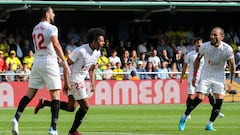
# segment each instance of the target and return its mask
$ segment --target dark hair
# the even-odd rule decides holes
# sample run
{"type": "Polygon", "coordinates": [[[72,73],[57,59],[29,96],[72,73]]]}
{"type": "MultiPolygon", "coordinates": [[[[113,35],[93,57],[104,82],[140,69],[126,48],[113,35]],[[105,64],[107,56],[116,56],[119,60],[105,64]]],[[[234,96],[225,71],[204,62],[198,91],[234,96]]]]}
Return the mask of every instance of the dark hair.
{"type": "Polygon", "coordinates": [[[131,71],[130,75],[131,73],[131,76],[136,76],[137,75],[136,71],[132,70],[134,71],[131,71]]]}
{"type": "Polygon", "coordinates": [[[200,37],[195,37],[193,42],[194,44],[200,40],[204,40],[200,37]]]}
{"type": "Polygon", "coordinates": [[[52,8],[49,6],[45,6],[47,7],[42,7],[40,10],[41,13],[40,14],[41,19],[45,18],[46,17],[46,13],[52,8]]]}
{"type": "Polygon", "coordinates": [[[89,43],[93,43],[91,42],[98,40],[98,37],[101,36],[105,36],[105,31],[103,29],[99,28],[93,28],[89,29],[89,30],[87,34],[87,38],[89,43]]]}

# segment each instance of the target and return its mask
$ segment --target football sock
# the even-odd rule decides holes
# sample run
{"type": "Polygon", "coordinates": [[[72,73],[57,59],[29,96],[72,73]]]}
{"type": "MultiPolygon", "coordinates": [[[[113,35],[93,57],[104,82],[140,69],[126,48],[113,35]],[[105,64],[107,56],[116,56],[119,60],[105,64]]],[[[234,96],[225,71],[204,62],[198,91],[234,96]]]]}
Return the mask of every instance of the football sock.
{"type": "Polygon", "coordinates": [[[29,97],[26,96],[22,97],[22,98],[19,103],[15,116],[15,117],[18,122],[24,110],[27,105],[31,100],[30,101],[29,97]]]}
{"type": "Polygon", "coordinates": [[[210,93],[208,96],[209,102],[213,108],[214,105],[214,101],[215,102],[214,98],[210,93]]]}
{"type": "Polygon", "coordinates": [[[55,131],[56,129],[56,125],[58,120],[58,116],[60,107],[60,101],[58,100],[52,100],[52,104],[51,111],[52,115],[51,126],[55,131]]]}
{"type": "Polygon", "coordinates": [[[211,114],[210,121],[213,122],[214,122],[218,115],[221,109],[222,103],[223,103],[223,99],[216,99],[216,102],[213,107],[211,114]]]}
{"type": "Polygon", "coordinates": [[[44,106],[48,106],[51,107],[52,106],[52,102],[47,100],[44,100],[43,104],[44,106]]]}
{"type": "Polygon", "coordinates": [[[186,104],[187,108],[190,108],[190,104],[191,105],[193,101],[194,100],[190,98],[192,97],[188,97],[186,101],[186,104]]]}
{"type": "Polygon", "coordinates": [[[188,116],[191,112],[198,104],[202,102],[202,99],[200,99],[197,97],[196,96],[187,108],[185,112],[185,115],[188,116]]]}
{"type": "Polygon", "coordinates": [[[82,120],[87,112],[88,111],[85,111],[80,108],[79,108],[77,112],[76,113],[74,121],[72,127],[69,132],[71,133],[75,132],[82,122],[82,120]]]}
{"type": "MultiPolygon", "coordinates": [[[[60,109],[63,110],[67,111],[72,112],[74,111],[74,107],[68,108],[68,103],[64,101],[60,101],[60,109]]],[[[44,104],[43,102],[44,106],[47,106],[51,107],[52,106],[52,102],[48,100],[44,100],[44,104]]]]}
{"type": "Polygon", "coordinates": [[[68,107],[68,103],[64,101],[61,101],[60,108],[61,109],[67,111],[72,112],[76,109],[75,108],[71,106],[72,107],[68,107]]]}

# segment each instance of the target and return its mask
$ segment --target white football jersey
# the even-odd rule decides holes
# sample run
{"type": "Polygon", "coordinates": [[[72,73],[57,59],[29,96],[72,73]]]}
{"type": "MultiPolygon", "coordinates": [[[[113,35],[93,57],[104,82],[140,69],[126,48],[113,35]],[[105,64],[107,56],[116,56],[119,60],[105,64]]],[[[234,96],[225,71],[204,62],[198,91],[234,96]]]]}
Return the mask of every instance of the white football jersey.
{"type": "Polygon", "coordinates": [[[234,57],[234,54],[232,49],[231,46],[230,46],[224,42],[221,42],[221,46],[217,47],[212,46],[210,42],[205,42],[200,48],[199,52],[203,57],[204,55],[204,64],[201,73],[201,78],[214,78],[218,80],[224,80],[225,70],[226,61],[234,57]]]}
{"type": "Polygon", "coordinates": [[[79,81],[83,79],[87,76],[89,72],[88,72],[90,68],[93,64],[96,64],[98,59],[101,55],[101,52],[96,50],[92,50],[89,45],[90,44],[85,44],[73,50],[69,57],[74,63],[72,64],[70,68],[71,68],[71,73],[72,73],[70,77],[70,81],[79,81]]]}
{"type": "MultiPolygon", "coordinates": [[[[185,63],[189,64],[188,65],[189,69],[188,81],[191,82],[193,77],[194,65],[195,59],[196,59],[198,55],[198,51],[197,53],[194,49],[192,52],[191,50],[188,54],[187,52],[187,55],[185,59],[185,63]]],[[[197,78],[201,77],[200,76],[200,72],[201,74],[202,67],[204,63],[204,56],[200,61],[199,67],[197,73],[197,78]]]]}
{"type": "Polygon", "coordinates": [[[48,58],[57,58],[57,54],[56,53],[53,45],[51,41],[51,36],[57,36],[58,38],[58,31],[57,27],[47,22],[41,22],[35,26],[32,33],[33,43],[34,41],[35,53],[34,58],[36,59],[41,58],[41,59],[45,57],[48,58]]]}

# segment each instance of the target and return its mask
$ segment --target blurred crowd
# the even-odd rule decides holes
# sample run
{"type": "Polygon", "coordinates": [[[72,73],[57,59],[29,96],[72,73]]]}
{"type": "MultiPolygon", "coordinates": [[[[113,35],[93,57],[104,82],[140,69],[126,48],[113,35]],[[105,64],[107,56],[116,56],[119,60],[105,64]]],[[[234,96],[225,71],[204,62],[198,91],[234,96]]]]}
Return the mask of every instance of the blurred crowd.
{"type": "MultiPolygon", "coordinates": [[[[195,37],[202,37],[205,41],[209,41],[207,35],[209,35],[206,29],[200,28],[196,31],[193,27],[185,28],[181,26],[173,29],[170,25],[164,29],[157,28],[154,32],[150,32],[140,27],[132,29],[129,31],[127,39],[119,39],[113,41],[111,33],[107,33],[105,45],[101,51],[101,56],[98,60],[96,74],[96,80],[135,80],[170,79],[179,79],[186,54],[194,49],[193,41],[195,37]]],[[[34,63],[34,47],[31,38],[25,38],[18,34],[10,33],[6,30],[2,30],[0,33],[0,72],[1,74],[0,79],[3,81],[28,81],[31,68],[34,63]]],[[[66,60],[70,53],[76,48],[87,42],[86,39],[86,31],[76,31],[75,29],[71,29],[66,35],[66,37],[62,43],[64,50],[66,60]]],[[[239,45],[240,41],[240,30],[232,26],[225,30],[225,42],[232,46],[235,54],[236,65],[236,69],[240,71],[240,49],[239,45]]],[[[226,66],[226,71],[229,69],[226,66]]],[[[237,78],[239,78],[237,73],[237,78]]]]}

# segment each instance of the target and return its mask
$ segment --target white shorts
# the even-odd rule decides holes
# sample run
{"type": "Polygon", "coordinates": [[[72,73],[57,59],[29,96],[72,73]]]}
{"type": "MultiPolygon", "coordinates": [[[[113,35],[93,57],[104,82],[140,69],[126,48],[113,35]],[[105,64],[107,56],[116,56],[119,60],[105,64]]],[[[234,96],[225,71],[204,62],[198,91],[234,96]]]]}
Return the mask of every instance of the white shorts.
{"type": "Polygon", "coordinates": [[[224,80],[217,80],[212,78],[208,78],[206,79],[200,80],[200,82],[196,90],[197,92],[201,92],[205,94],[209,94],[210,89],[212,93],[215,93],[225,95],[225,91],[224,80]]]}
{"type": "Polygon", "coordinates": [[[62,89],[62,83],[61,79],[59,66],[56,60],[52,59],[53,60],[42,60],[34,61],[34,63],[31,72],[30,76],[29,83],[28,87],[36,89],[39,89],[44,88],[45,85],[49,90],[62,89]]]}
{"type": "MultiPolygon", "coordinates": [[[[188,82],[188,94],[194,94],[195,93],[195,89],[197,89],[192,85],[192,81],[191,83],[189,82],[188,82]]],[[[197,85],[197,84],[196,83],[196,85],[197,85]]]]}
{"type": "Polygon", "coordinates": [[[196,85],[195,83],[196,87],[195,88],[192,84],[192,76],[189,76],[188,81],[188,94],[195,94],[196,88],[198,86],[199,82],[199,77],[196,77],[196,85]]]}
{"type": "Polygon", "coordinates": [[[80,100],[88,97],[85,84],[84,81],[83,79],[83,81],[75,82],[70,82],[71,88],[68,92],[68,95],[72,95],[73,96],[75,100],[80,100]]]}

